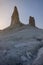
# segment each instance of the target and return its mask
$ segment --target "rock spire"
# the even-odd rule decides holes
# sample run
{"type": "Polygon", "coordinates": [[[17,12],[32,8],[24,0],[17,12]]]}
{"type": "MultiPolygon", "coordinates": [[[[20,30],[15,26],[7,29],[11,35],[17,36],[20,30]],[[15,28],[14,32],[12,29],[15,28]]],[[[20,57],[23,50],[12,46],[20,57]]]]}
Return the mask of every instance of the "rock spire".
{"type": "Polygon", "coordinates": [[[29,25],[36,27],[35,26],[35,21],[34,17],[30,16],[29,19],[29,25]]]}
{"type": "MultiPolygon", "coordinates": [[[[15,5],[13,13],[11,17],[11,23],[10,27],[19,26],[17,25],[21,26],[25,25],[20,22],[18,10],[16,6],[15,5]]],[[[34,17],[30,16],[29,19],[29,25],[36,27],[35,26],[35,21],[34,17]]]]}
{"type": "Polygon", "coordinates": [[[16,6],[15,5],[13,13],[11,17],[11,26],[16,26],[14,25],[20,24],[19,15],[18,11],[16,6]]]}

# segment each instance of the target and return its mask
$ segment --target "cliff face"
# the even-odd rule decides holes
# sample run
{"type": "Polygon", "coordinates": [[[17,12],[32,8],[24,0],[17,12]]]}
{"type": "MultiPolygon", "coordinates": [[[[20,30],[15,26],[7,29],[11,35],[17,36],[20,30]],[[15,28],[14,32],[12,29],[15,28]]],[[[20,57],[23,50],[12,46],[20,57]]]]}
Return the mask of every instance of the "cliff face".
{"type": "Polygon", "coordinates": [[[30,16],[29,21],[29,25],[36,27],[35,26],[35,21],[34,17],[30,16]]]}

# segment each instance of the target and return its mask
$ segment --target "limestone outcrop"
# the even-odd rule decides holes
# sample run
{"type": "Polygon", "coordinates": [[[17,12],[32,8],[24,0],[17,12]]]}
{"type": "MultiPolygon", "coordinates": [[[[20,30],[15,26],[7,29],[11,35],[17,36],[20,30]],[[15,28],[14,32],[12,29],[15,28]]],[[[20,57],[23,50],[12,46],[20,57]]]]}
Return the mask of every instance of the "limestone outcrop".
{"type": "MultiPolygon", "coordinates": [[[[17,27],[19,25],[20,26],[24,26],[25,24],[23,24],[20,22],[18,10],[16,6],[15,5],[14,10],[11,17],[11,23],[10,27],[12,28],[13,27],[17,27]]],[[[35,26],[35,21],[34,17],[30,16],[29,21],[29,25],[36,27],[35,26]]],[[[26,25],[26,26],[27,26],[28,25],[26,25]]]]}
{"type": "Polygon", "coordinates": [[[22,24],[19,19],[19,14],[16,6],[15,5],[13,13],[11,17],[11,26],[12,26],[15,27],[13,26],[20,24],[18,25],[22,25],[22,24]]]}
{"type": "Polygon", "coordinates": [[[35,26],[35,21],[34,17],[30,16],[29,19],[29,25],[36,27],[35,26]]]}

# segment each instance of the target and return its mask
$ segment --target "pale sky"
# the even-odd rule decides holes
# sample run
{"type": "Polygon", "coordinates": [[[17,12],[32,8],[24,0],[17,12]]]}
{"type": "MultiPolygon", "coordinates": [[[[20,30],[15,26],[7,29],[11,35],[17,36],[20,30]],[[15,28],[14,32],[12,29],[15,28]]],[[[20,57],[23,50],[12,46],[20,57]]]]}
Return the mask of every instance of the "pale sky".
{"type": "Polygon", "coordinates": [[[20,21],[25,24],[28,24],[29,22],[29,16],[33,16],[35,18],[36,26],[43,29],[43,0],[0,0],[0,29],[4,29],[4,28],[9,26],[11,22],[11,16],[13,12],[14,8],[14,6],[17,6],[19,13],[20,21]]]}

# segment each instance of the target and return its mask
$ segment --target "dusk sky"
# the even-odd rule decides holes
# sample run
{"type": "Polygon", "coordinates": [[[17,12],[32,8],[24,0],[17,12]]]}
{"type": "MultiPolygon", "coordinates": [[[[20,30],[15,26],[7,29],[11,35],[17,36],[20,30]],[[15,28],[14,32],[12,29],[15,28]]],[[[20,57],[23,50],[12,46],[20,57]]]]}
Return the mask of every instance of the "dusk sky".
{"type": "Polygon", "coordinates": [[[27,24],[29,23],[29,16],[33,16],[35,19],[36,26],[43,29],[43,0],[0,0],[0,29],[2,29],[9,26],[11,22],[11,16],[13,12],[14,8],[14,6],[17,6],[19,14],[20,20],[22,23],[27,24]]]}

